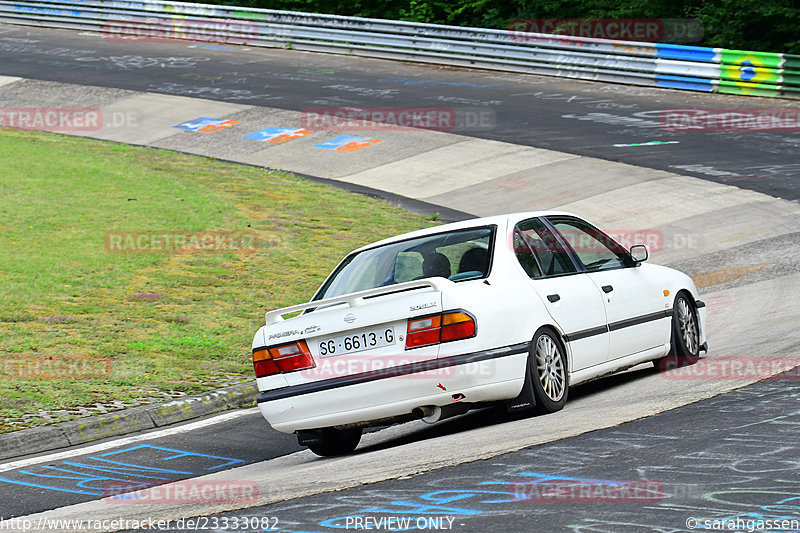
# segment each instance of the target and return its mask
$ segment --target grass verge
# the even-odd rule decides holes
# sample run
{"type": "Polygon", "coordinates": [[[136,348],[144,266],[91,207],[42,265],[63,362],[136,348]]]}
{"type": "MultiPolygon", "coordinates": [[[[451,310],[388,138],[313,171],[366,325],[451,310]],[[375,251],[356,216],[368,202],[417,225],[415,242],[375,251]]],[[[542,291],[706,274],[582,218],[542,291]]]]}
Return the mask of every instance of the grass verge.
{"type": "Polygon", "coordinates": [[[0,346],[0,433],[46,423],[49,417],[36,414],[64,409],[51,422],[74,417],[77,407],[118,402],[131,405],[140,397],[167,392],[199,393],[232,382],[252,379],[249,346],[266,310],[307,300],[333,267],[348,250],[377,239],[433,224],[429,221],[376,200],[349,193],[286,174],[167,151],[58,135],[2,129],[0,138],[0,346]],[[207,244],[191,251],[166,251],[177,238],[194,238],[207,244]]]}

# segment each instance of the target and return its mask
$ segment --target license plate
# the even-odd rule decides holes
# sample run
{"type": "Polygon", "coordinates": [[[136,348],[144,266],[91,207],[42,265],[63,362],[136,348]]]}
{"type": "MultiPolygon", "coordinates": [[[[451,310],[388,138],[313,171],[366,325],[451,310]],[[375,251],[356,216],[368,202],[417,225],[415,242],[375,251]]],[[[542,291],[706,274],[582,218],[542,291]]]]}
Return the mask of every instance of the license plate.
{"type": "Polygon", "coordinates": [[[362,331],[349,333],[344,335],[323,340],[319,342],[319,354],[323,357],[328,357],[351,353],[395,344],[395,336],[392,327],[385,327],[362,331]]]}

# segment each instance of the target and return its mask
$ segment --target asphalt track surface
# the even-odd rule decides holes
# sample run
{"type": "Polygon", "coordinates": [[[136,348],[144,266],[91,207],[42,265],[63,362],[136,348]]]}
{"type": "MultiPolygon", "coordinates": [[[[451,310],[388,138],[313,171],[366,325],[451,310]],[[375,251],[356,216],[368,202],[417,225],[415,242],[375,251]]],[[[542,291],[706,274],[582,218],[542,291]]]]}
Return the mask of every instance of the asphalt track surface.
{"type": "MultiPolygon", "coordinates": [[[[788,102],[660,91],[654,101],[651,90],[551,79],[533,76],[444,69],[393,62],[275,50],[176,43],[109,43],[96,35],[0,26],[0,75],[197,97],[294,110],[312,107],[454,107],[471,112],[491,111],[490,127],[456,130],[466,135],[523,144],[681,173],[793,200],[800,198],[796,184],[800,173],[798,133],[681,133],[661,131],[659,115],[664,109],[709,108],[781,108],[788,102]],[[678,140],[675,144],[617,147],[613,145],[678,140]]],[[[757,385],[655,417],[475,463],[443,469],[423,475],[226,515],[231,516],[275,516],[283,531],[320,530],[322,522],[345,516],[400,516],[394,501],[418,501],[403,517],[457,516],[452,529],[479,531],[504,527],[510,531],[576,529],[580,531],[621,531],[623,521],[633,530],[661,528],[666,531],[682,531],[686,526],[662,512],[674,504],[689,513],[758,512],[799,516],[787,493],[797,495],[795,463],[790,462],[793,415],[798,390],[784,381],[757,385]],[[666,496],[657,502],[582,502],[556,503],[508,502],[508,489],[497,503],[471,496],[484,481],[503,481],[525,472],[562,475],[590,482],[650,479],[679,487],[679,497],[666,496]],[[717,487],[743,489],[738,505],[696,507],[709,498],[684,488],[697,482],[697,464],[711,472],[717,487]],[[748,471],[745,463],[717,480],[721,465],[749,460],[763,452],[781,468],[748,471]],[[473,512],[421,512],[419,501],[473,512]],[[729,429],[734,441],[723,455],[713,450],[729,429]],[[468,491],[448,501],[429,494],[441,489],[468,491]],[[675,470],[676,458],[692,464],[696,469],[675,470]],[[638,471],[635,467],[650,464],[650,472],[638,471]],[[769,437],[759,432],[764,426],[772,430],[769,437]]],[[[0,484],[3,518],[18,516],[95,499],[114,487],[115,477],[147,483],[178,480],[283,456],[299,450],[293,436],[272,432],[256,412],[207,428],[31,464],[0,472],[9,482],[0,484]],[[107,464],[121,458],[137,468],[107,464]]],[[[468,431],[508,420],[486,409],[431,428],[412,428],[374,447],[359,448],[358,454],[447,435],[465,434],[464,447],[469,447],[468,431]]],[[[576,389],[573,400],[586,399],[601,390],[636,382],[635,372],[576,389]]]]}
{"type": "MultiPolygon", "coordinates": [[[[158,431],[123,437],[124,444],[115,439],[94,443],[88,447],[91,452],[72,449],[75,454],[64,458],[58,452],[46,454],[47,460],[40,462],[35,457],[27,458],[26,464],[15,466],[16,460],[0,464],[0,498],[3,518],[15,517],[115,495],[115,489],[124,483],[132,489],[186,479],[277,457],[301,450],[295,436],[273,431],[255,409],[249,409],[239,417],[185,432],[168,434],[151,438],[141,438],[162,434],[158,431]],[[220,438],[220,435],[235,435],[235,438],[220,438]]],[[[192,426],[190,422],[170,429],[192,426]]]]}
{"type": "MultiPolygon", "coordinates": [[[[325,533],[343,530],[446,530],[468,533],[532,531],[628,533],[651,531],[670,533],[695,529],[725,531],[800,531],[800,464],[797,460],[796,439],[800,415],[800,385],[795,371],[717,397],[643,419],[503,455],[411,477],[234,512],[201,517],[194,524],[228,525],[259,522],[284,533],[325,533]]],[[[450,421],[448,431],[457,433],[471,426],[467,416],[467,420],[450,421]]],[[[478,419],[487,413],[469,415],[478,419]]]]}
{"type": "Polygon", "coordinates": [[[458,110],[470,124],[459,125],[451,132],[680,173],[753,190],[789,200],[800,200],[796,184],[800,176],[800,137],[797,130],[748,132],[724,131],[679,132],[662,129],[664,111],[678,109],[745,110],[798,108],[795,101],[714,95],[674,90],[655,91],[635,87],[513,74],[443,68],[390,61],[283,50],[182,42],[108,41],[98,33],[93,34],[0,25],[0,75],[194,97],[299,111],[311,108],[411,108],[428,107],[458,110]],[[669,144],[629,146],[656,141],[669,144]]]}

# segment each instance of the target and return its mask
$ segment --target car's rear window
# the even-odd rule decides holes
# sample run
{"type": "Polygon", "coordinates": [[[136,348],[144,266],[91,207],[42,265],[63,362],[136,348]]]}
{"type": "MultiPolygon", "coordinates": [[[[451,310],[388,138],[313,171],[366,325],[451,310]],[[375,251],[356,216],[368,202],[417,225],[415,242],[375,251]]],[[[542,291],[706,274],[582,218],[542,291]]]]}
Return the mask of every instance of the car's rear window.
{"type": "Polygon", "coordinates": [[[313,300],[318,300],[383,286],[430,277],[443,277],[455,281],[484,278],[489,274],[492,245],[495,226],[454,231],[426,236],[367,249],[349,256],[338,266],[315,296],[313,300]]]}

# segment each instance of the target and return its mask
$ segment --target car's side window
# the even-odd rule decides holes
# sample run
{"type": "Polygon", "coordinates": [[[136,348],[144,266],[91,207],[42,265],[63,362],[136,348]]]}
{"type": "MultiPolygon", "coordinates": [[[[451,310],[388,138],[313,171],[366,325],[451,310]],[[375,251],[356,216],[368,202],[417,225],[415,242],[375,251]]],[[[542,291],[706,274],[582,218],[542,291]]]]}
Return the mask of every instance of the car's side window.
{"type": "Polygon", "coordinates": [[[515,226],[514,235],[514,249],[516,256],[522,267],[531,278],[569,274],[577,272],[577,268],[566,250],[558,241],[552,232],[537,217],[520,222],[515,226]]]}
{"type": "Polygon", "coordinates": [[[548,222],[555,228],[576,254],[588,272],[595,271],[622,268],[628,265],[627,252],[617,243],[603,232],[584,222],[573,218],[565,217],[547,217],[548,222]]]}

